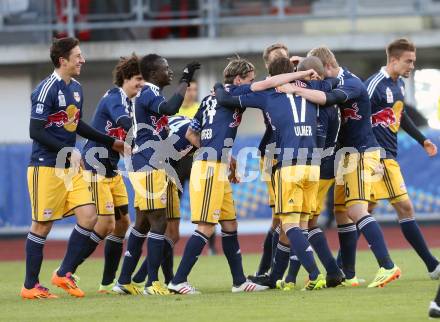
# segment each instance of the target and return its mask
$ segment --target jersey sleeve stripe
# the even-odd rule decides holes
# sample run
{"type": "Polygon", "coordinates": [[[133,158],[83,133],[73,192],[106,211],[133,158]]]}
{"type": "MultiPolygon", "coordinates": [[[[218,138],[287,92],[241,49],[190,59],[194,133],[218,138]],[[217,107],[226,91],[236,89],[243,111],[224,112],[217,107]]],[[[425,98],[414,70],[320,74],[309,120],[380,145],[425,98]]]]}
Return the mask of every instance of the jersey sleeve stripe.
{"type": "Polygon", "coordinates": [[[371,98],[374,92],[374,91],[379,83],[384,77],[384,76],[381,72],[374,77],[368,86],[367,89],[369,97],[370,98],[371,98]]]}
{"type": "Polygon", "coordinates": [[[56,80],[56,78],[53,74],[46,82],[42,87],[42,88],[39,95],[38,96],[37,100],[40,102],[44,103],[45,100],[48,92],[51,87],[55,82],[56,80]]]}

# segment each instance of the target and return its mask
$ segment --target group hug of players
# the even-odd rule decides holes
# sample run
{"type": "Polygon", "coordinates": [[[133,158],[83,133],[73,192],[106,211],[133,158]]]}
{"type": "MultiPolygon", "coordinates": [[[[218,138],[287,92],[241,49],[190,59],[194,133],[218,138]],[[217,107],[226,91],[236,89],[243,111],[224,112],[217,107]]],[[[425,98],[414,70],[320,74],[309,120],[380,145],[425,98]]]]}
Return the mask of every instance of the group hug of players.
{"type": "Polygon", "coordinates": [[[431,157],[437,153],[437,147],[417,129],[404,111],[404,85],[401,77],[408,77],[415,64],[415,46],[406,39],[398,39],[387,46],[387,65],[364,83],[347,69],[340,67],[333,53],[326,47],[313,48],[305,58],[289,55],[286,45],[275,44],[265,49],[263,56],[269,77],[255,83],[255,68],[248,60],[238,57],[230,60],[223,73],[224,83],[214,85],[214,92],[203,99],[194,118],[175,116],[182,104],[186,90],[200,64],[195,62],[187,64],[173,95],[167,100],[161,92],[174,76],[166,59],[156,54],[121,58],[114,70],[115,87],[106,92],[98,104],[90,127],[82,119],[83,92],[81,86],[73,77],[78,76],[85,61],[76,38],[62,38],[53,42],[50,52],[55,71],[38,85],[32,94],[30,133],[33,143],[28,179],[33,221],[26,242],[26,274],[21,296],[26,299],[57,298],[39,280],[45,241],[54,221],[75,214],[77,222],[68,241],[65,258],[52,275],[51,283],[75,297],[83,297],[84,293],[78,286],[75,271],[105,238],[105,257],[100,292],[106,293],[160,295],[201,293],[188,282],[188,276],[219,222],[222,230],[222,246],[232,274],[232,292],[252,292],[275,288],[289,290],[294,288],[298,271],[303,265],[309,276],[303,290],[314,290],[341,285],[358,286],[362,281],[356,277],[355,263],[358,235],[363,234],[378,262],[379,270],[368,287],[381,287],[400,277],[401,272],[390,256],[380,227],[369,212],[377,199],[388,199],[396,210],[403,234],[426,265],[430,278],[440,278],[440,263],[429,250],[414,218],[414,213],[397,160],[397,132],[400,126],[419,142],[431,157]],[[269,203],[273,211],[272,226],[265,239],[263,255],[256,275],[246,277],[243,271],[231,183],[239,182],[235,162],[230,153],[245,107],[262,109],[266,130],[260,145],[262,177],[268,182],[269,203]],[[191,221],[198,225],[187,242],[182,259],[175,273],[173,269],[173,248],[179,237],[179,183],[173,167],[186,153],[194,153],[189,187],[190,191],[191,221]],[[334,259],[323,233],[316,224],[327,191],[335,183],[335,208],[340,246],[340,260],[334,259]],[[118,166],[120,155],[124,153],[126,169],[135,192],[135,220],[130,230],[120,274],[116,276],[123,249],[123,241],[130,225],[127,193],[118,166]],[[77,134],[88,140],[81,152],[75,148],[77,134]],[[147,257],[135,273],[146,239],[147,257]],[[314,258],[315,252],[327,272],[325,276],[319,270],[314,258]],[[160,267],[164,276],[164,283],[159,280],[160,267]]]}

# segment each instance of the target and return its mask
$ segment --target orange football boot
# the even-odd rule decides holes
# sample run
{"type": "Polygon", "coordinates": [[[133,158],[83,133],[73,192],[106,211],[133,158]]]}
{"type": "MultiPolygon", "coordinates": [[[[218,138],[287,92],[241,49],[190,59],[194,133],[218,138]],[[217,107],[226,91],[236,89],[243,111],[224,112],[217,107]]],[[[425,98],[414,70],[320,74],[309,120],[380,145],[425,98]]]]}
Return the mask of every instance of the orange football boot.
{"type": "Polygon", "coordinates": [[[64,276],[59,276],[57,275],[57,271],[54,271],[52,276],[51,283],[54,285],[63,289],[72,296],[77,297],[84,297],[85,293],[78,287],[77,283],[78,277],[74,276],[73,274],[69,272],[64,276]]]}
{"type": "Polygon", "coordinates": [[[38,283],[31,289],[28,289],[24,287],[21,289],[20,296],[24,299],[50,299],[57,298],[59,297],[55,295],[50,293],[48,288],[44,287],[38,283]]]}

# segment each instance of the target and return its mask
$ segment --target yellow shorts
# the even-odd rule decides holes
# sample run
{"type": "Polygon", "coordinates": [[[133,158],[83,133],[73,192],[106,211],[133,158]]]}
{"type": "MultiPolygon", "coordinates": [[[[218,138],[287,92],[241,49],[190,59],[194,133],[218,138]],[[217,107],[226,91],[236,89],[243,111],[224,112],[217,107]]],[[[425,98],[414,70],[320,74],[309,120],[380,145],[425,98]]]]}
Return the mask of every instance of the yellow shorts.
{"type": "Polygon", "coordinates": [[[134,207],[142,211],[148,211],[162,209],[166,209],[167,199],[167,179],[165,170],[161,169],[159,170],[155,170],[144,172],[129,172],[129,178],[135,192],[134,207]]]}
{"type": "Polygon", "coordinates": [[[316,208],[316,201],[319,185],[319,175],[320,167],[313,165],[294,165],[278,168],[275,173],[275,211],[280,217],[282,224],[299,224],[300,221],[308,221],[312,210],[316,208]]]}
{"type": "Polygon", "coordinates": [[[191,219],[192,223],[209,223],[216,224],[220,221],[236,220],[236,215],[231,186],[227,178],[227,174],[228,168],[227,164],[215,161],[206,161],[198,160],[193,163],[190,178],[190,197],[191,219]]]}
{"type": "Polygon", "coordinates": [[[380,161],[383,168],[383,175],[382,180],[373,183],[373,198],[376,200],[384,199],[388,199],[392,204],[398,202],[410,199],[409,198],[406,188],[404,180],[401,172],[400,167],[397,161],[393,159],[381,159],[380,161]]]}
{"type": "MultiPolygon", "coordinates": [[[[379,173],[380,165],[380,151],[378,150],[366,152],[346,154],[341,163],[343,164],[343,170],[339,166],[336,181],[340,178],[342,174],[344,184],[345,204],[346,208],[354,204],[368,204],[371,200],[371,198],[373,183],[381,179],[381,174],[379,173]]],[[[335,187],[335,195],[341,193],[340,183],[336,183],[339,185],[335,187]]]]}
{"type": "Polygon", "coordinates": [[[264,157],[260,159],[260,165],[261,179],[266,183],[268,192],[268,203],[270,207],[274,207],[275,203],[274,185],[275,185],[274,175],[272,169],[272,168],[276,162],[275,160],[272,160],[272,162],[268,159],[264,157]]]}
{"type": "Polygon", "coordinates": [[[128,196],[126,188],[121,175],[117,175],[110,178],[88,171],[84,171],[85,180],[91,185],[93,198],[97,209],[97,214],[103,216],[114,215],[115,212],[114,208],[128,205],[128,196]]]}
{"type": "Polygon", "coordinates": [[[27,173],[28,186],[32,210],[32,217],[33,221],[42,222],[58,220],[73,214],[75,208],[83,205],[94,204],[90,186],[84,179],[81,168],[76,175],[69,175],[69,169],[61,169],[52,167],[40,166],[29,166],[27,173]]]}
{"type": "Polygon", "coordinates": [[[344,184],[340,185],[339,185],[335,183],[334,192],[334,211],[337,212],[345,212],[347,209],[345,205],[345,188],[344,184]]]}
{"type": "Polygon", "coordinates": [[[180,219],[180,199],[178,193],[177,186],[171,181],[173,180],[168,180],[167,191],[167,199],[166,212],[166,216],[168,220],[176,219],[180,219]]]}
{"type": "Polygon", "coordinates": [[[333,184],[334,184],[335,180],[334,178],[330,179],[320,179],[319,181],[319,185],[316,203],[316,208],[313,212],[314,217],[315,216],[319,216],[322,210],[324,209],[325,205],[326,198],[329,190],[333,184]]]}

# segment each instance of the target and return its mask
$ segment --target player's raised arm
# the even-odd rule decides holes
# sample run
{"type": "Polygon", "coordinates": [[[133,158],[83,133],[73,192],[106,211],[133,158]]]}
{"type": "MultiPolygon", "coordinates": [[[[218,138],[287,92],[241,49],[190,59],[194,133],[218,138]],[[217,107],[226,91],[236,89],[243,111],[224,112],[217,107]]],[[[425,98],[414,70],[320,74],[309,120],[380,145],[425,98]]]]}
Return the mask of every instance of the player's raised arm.
{"type": "Polygon", "coordinates": [[[195,71],[200,68],[200,63],[196,62],[192,62],[187,64],[184,69],[181,77],[179,85],[178,85],[174,94],[168,101],[162,101],[158,108],[158,113],[166,115],[172,115],[176,114],[181,106],[184,99],[185,94],[188,87],[193,78],[195,71]]]}
{"type": "Polygon", "coordinates": [[[264,80],[252,83],[251,88],[252,91],[260,91],[265,90],[270,88],[274,88],[291,82],[296,80],[307,79],[311,79],[315,78],[319,76],[315,70],[311,69],[310,70],[295,72],[281,74],[274,76],[269,77],[264,80]]]}

